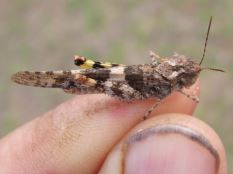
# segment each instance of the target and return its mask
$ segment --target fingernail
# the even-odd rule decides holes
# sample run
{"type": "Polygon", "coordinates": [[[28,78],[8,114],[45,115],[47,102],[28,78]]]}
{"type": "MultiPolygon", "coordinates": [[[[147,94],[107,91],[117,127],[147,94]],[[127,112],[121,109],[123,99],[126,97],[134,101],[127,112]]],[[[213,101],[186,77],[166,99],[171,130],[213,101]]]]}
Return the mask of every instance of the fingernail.
{"type": "Polygon", "coordinates": [[[219,156],[217,152],[210,143],[207,138],[195,131],[187,127],[179,125],[162,125],[154,127],[145,129],[139,131],[128,139],[123,146],[122,153],[123,151],[123,169],[124,173],[129,174],[171,174],[188,174],[186,173],[192,174],[196,173],[201,174],[210,174],[216,173],[219,163],[219,156]]]}

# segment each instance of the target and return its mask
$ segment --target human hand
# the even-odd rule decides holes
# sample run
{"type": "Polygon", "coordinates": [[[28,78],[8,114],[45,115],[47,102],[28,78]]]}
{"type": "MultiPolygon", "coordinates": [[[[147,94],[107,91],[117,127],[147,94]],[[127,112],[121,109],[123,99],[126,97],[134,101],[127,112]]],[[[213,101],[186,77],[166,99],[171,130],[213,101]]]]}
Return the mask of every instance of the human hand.
{"type": "MultiPolygon", "coordinates": [[[[216,134],[211,128],[201,121],[191,116],[196,106],[194,102],[181,94],[175,92],[170,96],[163,100],[159,106],[151,115],[149,119],[141,121],[143,115],[155,101],[151,99],[144,101],[137,101],[130,103],[123,102],[105,95],[81,95],[60,105],[56,108],[28,123],[0,140],[0,173],[7,174],[52,174],[75,173],[86,174],[99,173],[103,174],[128,173],[139,174],[162,173],[189,173],[208,174],[212,173],[227,174],[227,168],[224,147],[216,134]]],[[[197,89],[199,85],[196,84],[188,91],[198,93],[197,89]]]]}

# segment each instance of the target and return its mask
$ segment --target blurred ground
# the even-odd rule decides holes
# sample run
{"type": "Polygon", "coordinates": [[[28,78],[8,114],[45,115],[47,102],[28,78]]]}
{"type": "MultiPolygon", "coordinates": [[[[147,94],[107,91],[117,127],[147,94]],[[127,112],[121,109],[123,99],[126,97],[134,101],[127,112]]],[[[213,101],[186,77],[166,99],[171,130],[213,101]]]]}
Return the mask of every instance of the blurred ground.
{"type": "MultiPolygon", "coordinates": [[[[3,136],[14,129],[66,100],[73,96],[64,93],[60,90],[43,89],[20,86],[12,83],[10,77],[14,72],[22,70],[48,70],[77,68],[73,65],[72,55],[77,54],[87,56],[100,60],[113,61],[118,63],[133,64],[149,62],[148,50],[152,50],[163,56],[170,56],[174,50],[198,61],[201,57],[209,18],[213,14],[213,22],[208,45],[206,58],[203,64],[207,66],[226,69],[227,73],[210,72],[205,71],[201,75],[202,90],[200,104],[195,115],[205,121],[213,127],[222,139],[226,148],[229,164],[233,163],[233,140],[232,136],[233,128],[233,56],[233,24],[232,20],[233,12],[233,0],[212,1],[202,0],[178,0],[169,2],[148,0],[147,1],[133,0],[104,1],[76,0],[56,0],[51,1],[19,0],[12,1],[0,0],[0,75],[1,79],[0,92],[0,136],[3,136]]],[[[233,167],[229,165],[229,173],[233,172],[233,167]]]]}

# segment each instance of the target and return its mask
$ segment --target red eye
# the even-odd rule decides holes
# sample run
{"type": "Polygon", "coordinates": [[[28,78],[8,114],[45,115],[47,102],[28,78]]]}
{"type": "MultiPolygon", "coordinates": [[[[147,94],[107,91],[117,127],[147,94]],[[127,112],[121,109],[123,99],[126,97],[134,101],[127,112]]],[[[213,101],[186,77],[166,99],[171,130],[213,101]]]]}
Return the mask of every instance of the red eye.
{"type": "Polygon", "coordinates": [[[74,55],[74,61],[75,65],[79,66],[85,63],[86,59],[85,57],[76,55],[75,57],[74,55]]]}

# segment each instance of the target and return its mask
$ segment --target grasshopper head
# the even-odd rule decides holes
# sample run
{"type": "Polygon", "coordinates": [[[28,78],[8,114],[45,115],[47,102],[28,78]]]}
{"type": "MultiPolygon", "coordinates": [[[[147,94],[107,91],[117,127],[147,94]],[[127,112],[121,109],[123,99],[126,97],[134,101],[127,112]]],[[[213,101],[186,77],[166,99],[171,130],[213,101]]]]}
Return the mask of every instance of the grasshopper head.
{"type": "Polygon", "coordinates": [[[180,72],[178,76],[177,77],[177,84],[182,87],[188,87],[194,84],[196,81],[202,69],[200,65],[198,64],[200,63],[197,63],[191,60],[187,59],[186,58],[186,62],[185,60],[181,66],[180,64],[180,70],[179,70],[180,72]]]}
{"type": "Polygon", "coordinates": [[[160,64],[156,67],[156,71],[160,73],[165,78],[172,82],[173,85],[177,85],[181,87],[188,87],[195,83],[196,79],[197,79],[199,74],[201,70],[201,66],[199,64],[192,60],[186,58],[185,56],[175,53],[171,58],[162,58],[160,64]]]}

